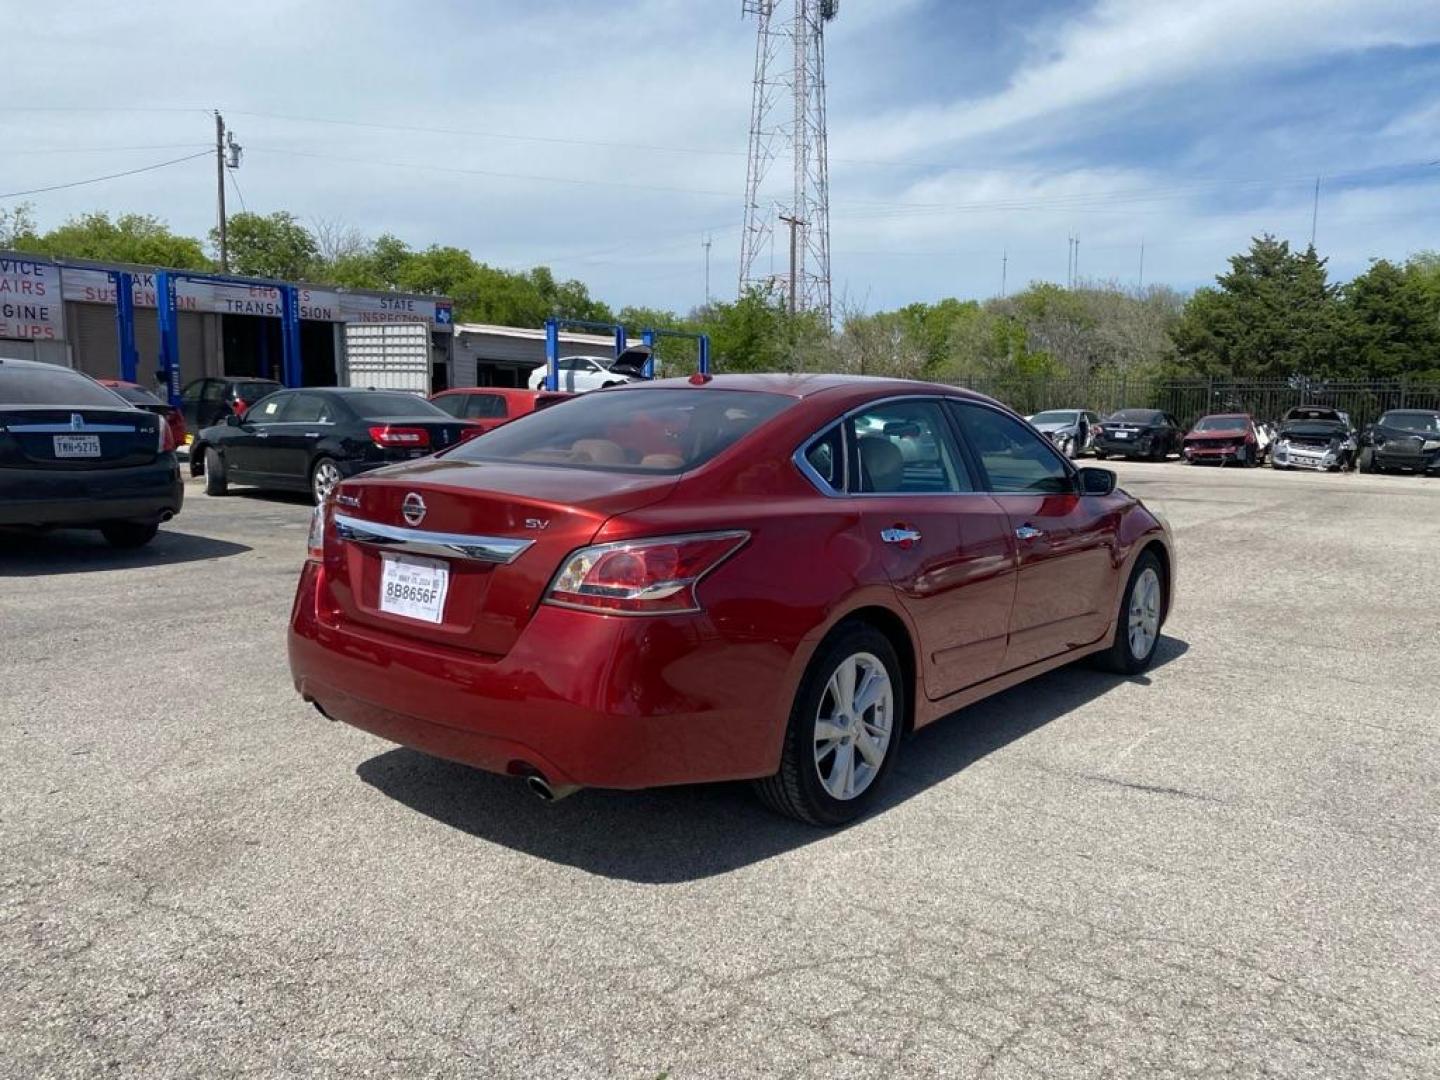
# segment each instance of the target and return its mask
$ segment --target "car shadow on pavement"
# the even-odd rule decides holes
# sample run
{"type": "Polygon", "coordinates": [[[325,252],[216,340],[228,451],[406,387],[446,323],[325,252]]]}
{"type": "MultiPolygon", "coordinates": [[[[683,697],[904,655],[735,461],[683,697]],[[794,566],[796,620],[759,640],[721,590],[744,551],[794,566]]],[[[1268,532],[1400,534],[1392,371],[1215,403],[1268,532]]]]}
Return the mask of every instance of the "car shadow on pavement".
{"type": "Polygon", "coordinates": [[[58,530],[42,533],[0,532],[0,577],[25,577],[131,569],[222,558],[251,551],[246,545],[178,531],[163,526],[150,543],[138,549],[125,550],[112,547],[97,530],[58,530]]]}
{"type": "MultiPolygon", "coordinates": [[[[829,832],[780,817],[762,807],[745,783],[660,788],[635,792],[583,790],[557,803],[541,803],[518,779],[486,773],[399,747],[360,763],[356,775],[385,795],[431,818],[483,840],[602,876],[650,884],[692,881],[728,872],[826,838],[829,832]]],[[[1063,668],[988,699],[917,732],[901,747],[902,755],[871,815],[882,814],[1057,718],[1075,712],[1121,683],[1121,678],[1079,665],[1063,668]]],[[[1161,639],[1152,671],[1182,656],[1190,646],[1168,635],[1161,639]]],[[[1132,680],[1148,684],[1148,675],[1132,680]]]]}

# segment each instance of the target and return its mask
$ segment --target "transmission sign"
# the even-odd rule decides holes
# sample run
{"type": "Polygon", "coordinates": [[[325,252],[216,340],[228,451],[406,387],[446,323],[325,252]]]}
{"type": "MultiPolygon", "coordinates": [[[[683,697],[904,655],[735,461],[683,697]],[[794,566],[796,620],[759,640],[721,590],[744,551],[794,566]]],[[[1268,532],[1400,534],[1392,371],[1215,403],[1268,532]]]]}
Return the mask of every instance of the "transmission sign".
{"type": "Polygon", "coordinates": [[[59,341],[64,339],[63,306],[59,268],[52,265],[0,256],[0,339],[59,341]]]}

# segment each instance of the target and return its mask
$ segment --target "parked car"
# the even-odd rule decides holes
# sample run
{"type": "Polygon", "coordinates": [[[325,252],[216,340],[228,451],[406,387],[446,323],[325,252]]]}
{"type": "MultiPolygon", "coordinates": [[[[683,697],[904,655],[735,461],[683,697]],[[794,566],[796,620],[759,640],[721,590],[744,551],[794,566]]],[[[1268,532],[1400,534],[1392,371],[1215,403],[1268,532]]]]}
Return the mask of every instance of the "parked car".
{"type": "Polygon", "coordinates": [[[1398,409],[1385,412],[1377,422],[1367,427],[1360,439],[1359,468],[1364,472],[1409,471],[1419,473],[1440,473],[1440,411],[1409,409],[1398,409]]]}
{"type": "Polygon", "coordinates": [[[253,404],[243,416],[232,413],[225,422],[199,431],[190,453],[191,475],[205,475],[207,495],[225,495],[232,483],[282,490],[310,491],[317,504],[323,503],[339,480],[388,464],[423,457],[481,433],[477,425],[450,416],[422,398],[405,392],[343,388],[308,388],[275,392],[253,404]]]}
{"type": "Polygon", "coordinates": [[[61,527],[98,529],[113,546],[132,549],[150,542],[161,524],[181,512],[183,489],[170,426],[156,413],[137,408],[87,376],[58,365],[0,358],[0,526],[42,529],[61,527]]]}
{"type": "Polygon", "coordinates": [[[1081,409],[1047,410],[1026,418],[1034,427],[1049,438],[1069,459],[1079,457],[1092,449],[1095,429],[1100,423],[1100,418],[1095,412],[1081,409]]]}
{"type": "Polygon", "coordinates": [[[1247,414],[1216,414],[1201,418],[1183,438],[1182,456],[1190,464],[1215,463],[1223,466],[1228,461],[1247,467],[1260,464],[1264,455],[1261,437],[1251,416],[1247,414]]]}
{"type": "Polygon", "coordinates": [[[169,426],[173,446],[178,448],[186,444],[187,431],[182,410],[163,401],[156,395],[140,385],[122,380],[106,379],[98,379],[99,383],[117,394],[132,405],[163,417],[169,426]]]}
{"type": "Polygon", "coordinates": [[[1124,409],[1113,413],[1102,421],[1094,435],[1093,446],[1096,457],[1103,460],[1111,456],[1135,457],[1158,461],[1182,450],[1183,430],[1173,416],[1160,410],[1148,409],[1124,409]]]}
{"type": "Polygon", "coordinates": [[[569,392],[514,388],[490,387],[473,387],[446,390],[431,396],[430,402],[450,416],[471,421],[485,433],[519,416],[534,412],[574,396],[569,392]]]}
{"type": "Polygon", "coordinates": [[[280,383],[266,379],[219,377],[206,377],[189,382],[182,390],[180,406],[188,432],[195,433],[206,427],[222,422],[230,415],[244,416],[250,406],[273,392],[283,389],[280,383]]]}
{"type": "Polygon", "coordinates": [[[1330,471],[1343,471],[1353,467],[1358,437],[1347,413],[1332,408],[1315,406],[1301,406],[1289,410],[1282,419],[1272,450],[1271,463],[1273,468],[1282,470],[1296,468],[1330,471]]]}
{"type": "Polygon", "coordinates": [[[846,822],[872,804],[897,756],[901,735],[1000,690],[1090,654],[1119,672],[1140,672],[1152,662],[1174,585],[1170,530],[1101,468],[1077,468],[1019,417],[987,398],[949,386],[837,376],[697,376],[579,396],[432,458],[344,481],[316,516],[292,614],[288,654],[297,691],[324,714],[425,752],[524,779],[541,798],[558,798],[582,786],[625,788],[754,778],[770,807],[820,826],[846,822]]]}
{"type": "MultiPolygon", "coordinates": [[[[558,360],[558,389],[562,391],[583,392],[646,379],[646,368],[654,362],[651,347],[640,344],[631,346],[617,357],[608,357],[593,355],[563,357],[558,360]]],[[[536,390],[544,388],[549,365],[542,365],[533,370],[528,381],[529,388],[536,390]]]]}

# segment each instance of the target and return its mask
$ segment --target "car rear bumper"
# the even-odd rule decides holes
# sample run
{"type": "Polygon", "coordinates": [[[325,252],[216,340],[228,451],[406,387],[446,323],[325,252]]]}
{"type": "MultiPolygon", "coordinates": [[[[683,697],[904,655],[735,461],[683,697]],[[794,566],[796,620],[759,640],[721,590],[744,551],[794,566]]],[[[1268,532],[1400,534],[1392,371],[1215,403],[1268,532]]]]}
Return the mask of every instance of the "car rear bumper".
{"type": "Polygon", "coordinates": [[[1222,462],[1236,459],[1244,455],[1245,446],[1214,446],[1187,444],[1182,449],[1183,456],[1188,460],[1199,461],[1217,461],[1222,462]]]}
{"type": "Polygon", "coordinates": [[[1096,442],[1093,447],[1097,452],[1110,456],[1127,456],[1148,455],[1152,448],[1152,441],[1148,438],[1141,440],[1106,440],[1096,442]]]}
{"type": "Polygon", "coordinates": [[[1413,470],[1418,472],[1440,470],[1440,450],[1417,454],[1387,453],[1377,447],[1374,453],[1374,464],[1380,468],[1413,470]]]}
{"type": "Polygon", "coordinates": [[[775,772],[793,691],[789,674],[792,653],[768,640],[736,641],[722,637],[706,617],[624,618],[541,605],[504,658],[474,653],[350,623],[326,607],[322,564],[307,562],[297,590],[289,634],[289,659],[296,690],[329,717],[421,751],[497,773],[519,775],[539,772],[551,783],[628,789],[765,776],[775,772]]]}
{"type": "Polygon", "coordinates": [[[115,521],[160,522],[181,513],[184,491],[178,465],[172,453],[150,465],[103,470],[0,469],[0,526],[83,526],[115,521]]]}

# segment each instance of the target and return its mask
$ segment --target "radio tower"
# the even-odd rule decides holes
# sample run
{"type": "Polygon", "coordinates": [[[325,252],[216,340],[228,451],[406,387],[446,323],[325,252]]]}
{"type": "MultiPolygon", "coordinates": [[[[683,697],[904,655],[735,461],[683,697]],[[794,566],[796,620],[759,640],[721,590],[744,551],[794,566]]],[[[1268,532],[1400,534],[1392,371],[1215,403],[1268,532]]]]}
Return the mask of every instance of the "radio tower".
{"type": "Polygon", "coordinates": [[[824,28],[837,17],[839,0],[742,0],[742,14],[756,16],[758,24],[744,226],[740,262],[740,290],[753,286],[783,289],[792,311],[819,311],[829,321],[831,310],[828,166],[824,61],[824,28]],[[782,274],[763,273],[760,265],[773,240],[777,221],[787,225],[788,270],[782,274]],[[767,189],[772,164],[787,150],[793,155],[793,187],[788,191],[767,189]]]}

